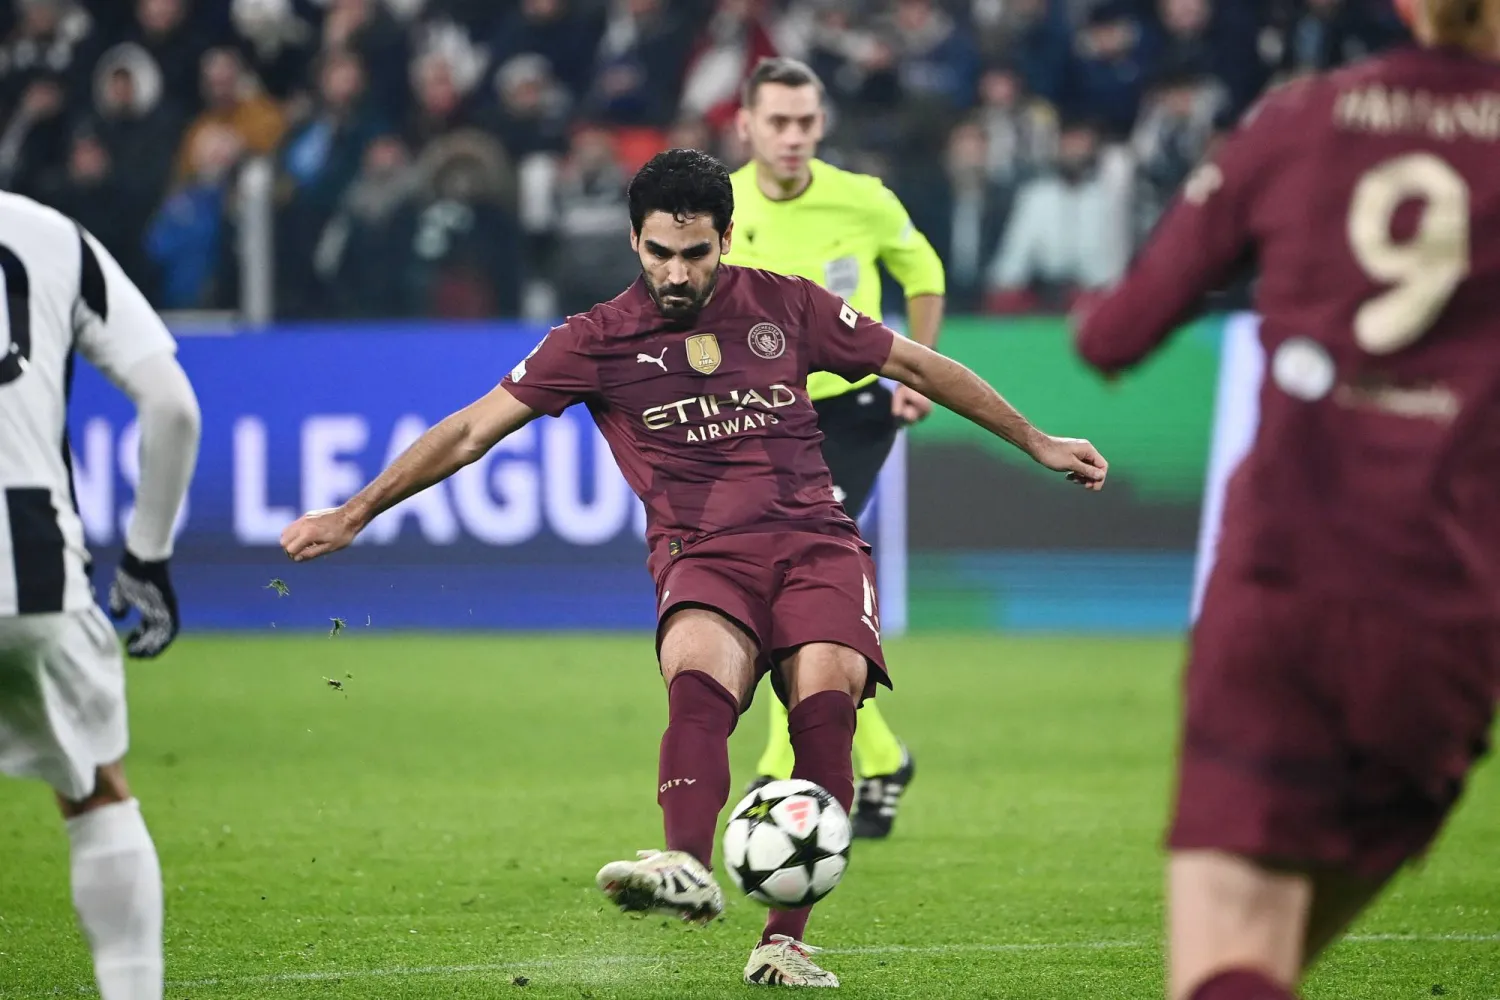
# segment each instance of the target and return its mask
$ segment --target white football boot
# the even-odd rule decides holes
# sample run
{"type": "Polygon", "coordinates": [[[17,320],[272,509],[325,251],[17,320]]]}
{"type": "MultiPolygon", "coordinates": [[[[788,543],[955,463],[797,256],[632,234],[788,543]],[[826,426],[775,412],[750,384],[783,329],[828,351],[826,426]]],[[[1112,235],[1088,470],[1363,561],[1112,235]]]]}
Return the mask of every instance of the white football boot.
{"type": "Polygon", "coordinates": [[[840,985],[837,976],[815,964],[809,956],[821,950],[785,935],[772,935],[770,943],[757,947],[751,954],[744,973],[744,982],[753,985],[836,988],[840,985]]]}
{"type": "Polygon", "coordinates": [[[603,867],[596,876],[598,887],[625,912],[646,914],[655,913],[675,915],[689,923],[708,924],[725,910],[723,893],[708,868],[690,854],[680,851],[637,851],[638,860],[613,862],[603,867]]]}

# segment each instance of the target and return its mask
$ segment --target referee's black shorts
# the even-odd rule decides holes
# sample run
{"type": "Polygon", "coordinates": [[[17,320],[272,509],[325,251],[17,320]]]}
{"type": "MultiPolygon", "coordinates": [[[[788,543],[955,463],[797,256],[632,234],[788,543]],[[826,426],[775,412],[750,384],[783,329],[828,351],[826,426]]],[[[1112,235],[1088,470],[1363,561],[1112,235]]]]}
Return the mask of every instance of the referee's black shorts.
{"type": "Polygon", "coordinates": [[[846,513],[857,520],[871,498],[879,472],[894,444],[900,425],[892,413],[892,392],[878,382],[832,397],[814,401],[824,439],[821,449],[846,513]]]}

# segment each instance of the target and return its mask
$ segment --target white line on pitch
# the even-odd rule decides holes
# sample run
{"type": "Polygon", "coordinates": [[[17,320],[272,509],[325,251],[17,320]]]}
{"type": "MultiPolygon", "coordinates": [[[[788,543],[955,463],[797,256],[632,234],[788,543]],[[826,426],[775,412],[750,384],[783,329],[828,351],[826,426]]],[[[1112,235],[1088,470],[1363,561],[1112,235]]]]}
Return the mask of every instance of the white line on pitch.
{"type": "MultiPolygon", "coordinates": [[[[241,986],[431,976],[514,974],[543,969],[631,967],[668,963],[683,956],[668,954],[662,955],[567,956],[520,959],[505,963],[396,967],[391,968],[293,972],[169,981],[166,986],[173,989],[201,989],[222,986],[241,986]]],[[[826,953],[864,956],[1063,951],[1128,950],[1156,947],[1156,942],[1123,940],[1119,941],[1009,943],[961,943],[926,946],[891,945],[826,949],[826,953]]],[[[1343,941],[1354,944],[1405,943],[1500,943],[1500,934],[1383,934],[1350,935],[1343,941]]],[[[93,988],[81,986],[72,991],[60,989],[27,996],[95,995],[93,988]]],[[[0,992],[0,997],[20,997],[8,992],[0,992]]]]}
{"type": "MultiPolygon", "coordinates": [[[[243,977],[211,978],[167,983],[170,988],[203,988],[221,985],[247,985],[363,978],[381,978],[428,975],[434,976],[525,972],[534,969],[565,968],[596,968],[664,964],[681,956],[674,955],[545,957],[537,960],[517,960],[512,962],[449,966],[403,967],[387,969],[290,973],[243,977]]],[[[1143,941],[1100,941],[1071,943],[980,943],[927,946],[879,946],[826,949],[825,954],[871,955],[936,954],[1076,950],[1132,949],[1144,947],[1143,941]]]]}
{"type": "Polygon", "coordinates": [[[1413,942],[1419,943],[1500,943],[1500,934],[1411,934],[1386,933],[1382,934],[1351,935],[1341,940],[1356,943],[1413,942]]]}

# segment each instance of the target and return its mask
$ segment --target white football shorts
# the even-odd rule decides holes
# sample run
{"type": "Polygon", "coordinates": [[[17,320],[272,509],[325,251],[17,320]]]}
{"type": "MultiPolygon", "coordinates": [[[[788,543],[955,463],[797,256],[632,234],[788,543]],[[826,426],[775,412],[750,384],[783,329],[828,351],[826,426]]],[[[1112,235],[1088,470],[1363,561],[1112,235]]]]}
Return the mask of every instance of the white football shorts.
{"type": "Polygon", "coordinates": [[[0,617],[0,772],[17,777],[43,779],[67,800],[78,801],[94,793],[97,767],[122,759],[128,746],[123,663],[118,637],[99,606],[82,611],[0,617]]]}

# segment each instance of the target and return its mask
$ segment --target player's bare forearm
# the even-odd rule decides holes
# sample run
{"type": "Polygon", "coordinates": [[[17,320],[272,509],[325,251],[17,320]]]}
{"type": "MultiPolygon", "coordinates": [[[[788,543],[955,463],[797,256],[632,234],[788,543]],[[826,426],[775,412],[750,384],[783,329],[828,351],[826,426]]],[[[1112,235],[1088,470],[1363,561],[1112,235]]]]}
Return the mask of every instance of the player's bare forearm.
{"type": "Polygon", "coordinates": [[[411,445],[374,480],[343,505],[356,530],[361,530],[375,517],[389,508],[445,479],[482,456],[487,449],[480,447],[473,434],[471,422],[465,410],[451,415],[430,429],[411,445]]]}
{"type": "Polygon", "coordinates": [[[1039,431],[997,392],[973,372],[961,364],[911,340],[898,337],[894,341],[890,357],[880,374],[903,384],[981,426],[1029,454],[1039,431]]]}
{"type": "Polygon", "coordinates": [[[1103,486],[1108,465],[1088,441],[1048,436],[1033,425],[986,382],[965,366],[911,340],[895,337],[889,358],[880,373],[907,386],[977,424],[1021,450],[1046,467],[1068,473],[1070,479],[1095,489],[1103,486]]]}
{"type": "Polygon", "coordinates": [[[407,498],[435,485],[486,454],[494,445],[537,415],[499,386],[484,397],[437,423],[401,454],[377,478],[338,508],[306,513],[283,532],[281,543],[291,557],[299,561],[334,552],[348,545],[376,516],[407,498]]]}
{"type": "Polygon", "coordinates": [[[533,418],[535,414],[502,388],[497,388],[484,397],[446,418],[425,433],[395,460],[382,474],[344,505],[357,531],[385,510],[445,479],[483,456],[498,442],[533,418]]]}
{"type": "Polygon", "coordinates": [[[919,294],[907,298],[907,324],[909,337],[924,346],[935,349],[940,335],[945,308],[945,299],[943,295],[933,294],[919,294]]]}

